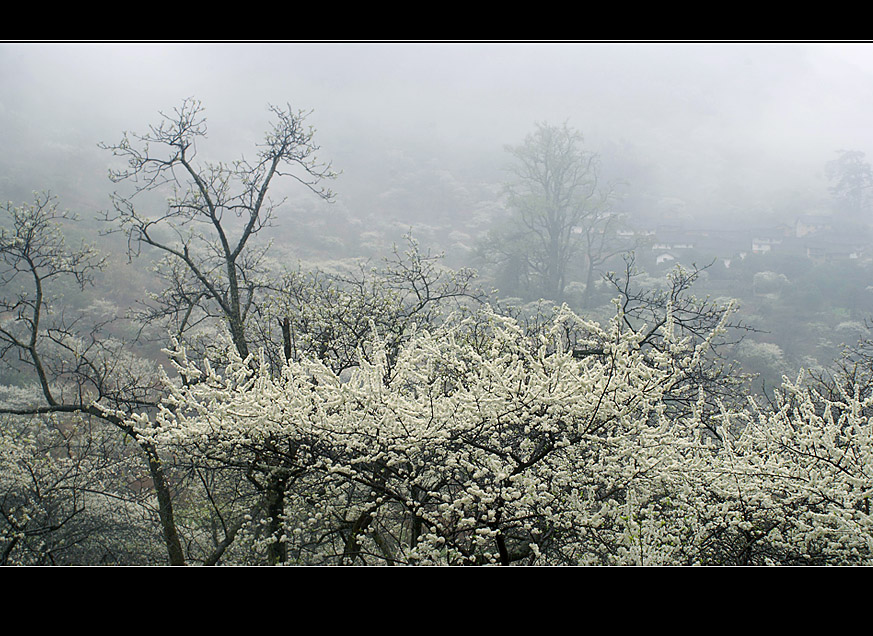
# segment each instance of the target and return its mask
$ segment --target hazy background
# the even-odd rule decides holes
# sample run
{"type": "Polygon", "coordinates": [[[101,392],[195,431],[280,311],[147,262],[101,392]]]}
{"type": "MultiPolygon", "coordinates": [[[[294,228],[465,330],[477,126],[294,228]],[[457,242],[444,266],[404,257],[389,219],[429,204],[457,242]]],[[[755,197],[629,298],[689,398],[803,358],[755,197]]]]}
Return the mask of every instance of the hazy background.
{"type": "MultiPolygon", "coordinates": [[[[369,488],[359,498],[351,482],[329,482],[319,495],[317,467],[362,458],[328,436],[314,445],[277,427],[265,446],[219,437],[189,438],[190,445],[157,447],[118,419],[123,412],[150,413],[149,401],[170,396],[167,387],[156,388],[158,364],[174,379],[180,371],[165,349],[182,329],[186,359],[223,372],[232,314],[214,303],[228,286],[228,259],[193,235],[184,248],[204,277],[162,251],[128,240],[111,210],[109,167],[124,167],[98,143],[118,144],[124,131],[144,133],[189,97],[203,102],[209,139],[197,139],[195,168],[208,175],[200,160],[228,162],[253,155],[272,119],[267,104],[308,111],[322,159],[342,171],[330,205],[290,177],[270,181],[270,199],[288,199],[232,260],[253,301],[244,303],[233,343],[264,351],[272,372],[290,355],[299,360],[316,356],[333,368],[354,364],[374,327],[393,355],[415,333],[436,327],[448,312],[482,298],[535,337],[558,302],[590,319],[638,331],[645,363],[668,369],[654,327],[683,322],[708,333],[712,318],[737,303],[728,328],[691,368],[677,358],[663,413],[680,415],[695,383],[710,406],[723,397],[727,408],[758,399],[761,425],[784,378],[808,377],[806,387],[823,386],[845,346],[854,347],[851,388],[869,391],[873,353],[873,44],[508,44],[478,43],[90,44],[0,43],[0,379],[0,563],[165,563],[160,526],[149,519],[171,498],[175,523],[163,525],[165,539],[178,529],[189,562],[203,562],[212,552],[226,563],[279,563],[286,544],[290,563],[353,562],[377,545],[390,564],[396,541],[417,543],[410,516],[392,501],[391,484],[379,489],[388,511],[375,510],[369,488]],[[544,144],[522,142],[544,122],[561,131],[563,122],[585,134],[585,150],[599,152],[603,192],[591,206],[576,205],[568,233],[543,232],[547,205],[532,220],[504,189],[513,145],[542,158],[544,144]],[[48,191],[80,218],[59,224],[69,250],[94,243],[105,262],[90,286],[43,268],[34,279],[8,239],[13,207],[34,202],[32,191],[48,191]],[[693,274],[694,286],[675,297],[678,266],[693,274]],[[43,302],[38,321],[25,317],[34,302],[43,302]],[[48,416],[9,417],[17,409],[48,416]],[[403,240],[410,229],[421,251],[403,240]],[[315,454],[325,449],[337,457],[323,461],[315,454]]],[[[743,543],[728,525],[709,524],[708,511],[690,511],[726,543],[679,525],[660,535],[690,537],[707,549],[652,555],[733,563],[737,554],[796,563],[856,562],[863,535],[844,552],[816,551],[849,524],[797,535],[813,515],[834,510],[848,520],[859,519],[861,500],[843,483],[822,509],[802,505],[811,490],[790,491],[794,516],[774,516],[775,507],[732,509],[730,493],[701,489],[680,501],[719,501],[718,515],[733,523],[735,511],[754,524],[755,539],[743,543]],[[782,549],[793,536],[804,538],[800,551],[782,549]]],[[[640,515],[676,520],[684,508],[662,504],[672,482],[656,476],[654,491],[641,482],[640,515]]],[[[209,223],[193,222],[171,228],[175,217],[148,230],[177,248],[189,228],[217,244],[209,223]]],[[[606,362],[584,325],[569,324],[565,335],[594,366],[606,362]]],[[[172,185],[136,197],[136,215],[155,218],[166,211],[172,185]]],[[[627,537],[628,526],[608,520],[628,503],[619,496],[603,508],[603,536],[627,537]]],[[[245,220],[221,209],[221,232],[235,242],[245,220]]],[[[567,554],[585,550],[558,534],[542,546],[567,554]]],[[[742,426],[745,416],[710,419],[705,406],[700,424],[742,426]]],[[[485,343],[487,325],[457,339],[485,343]]],[[[521,533],[502,548],[524,555],[521,533]]],[[[608,552],[637,554],[632,545],[615,543],[608,552]]],[[[542,456],[544,471],[561,460],[542,456]]],[[[41,235],[40,252],[56,244],[41,235]]],[[[116,186],[130,199],[132,183],[116,186]]],[[[449,553],[469,552],[448,542],[449,553]]]]}
{"type": "Polygon", "coordinates": [[[748,198],[782,189],[825,188],[821,168],[841,148],[873,151],[873,46],[866,44],[678,44],[490,43],[68,44],[0,43],[0,146],[3,150],[0,198],[27,199],[33,189],[51,189],[72,207],[101,199],[111,189],[104,172],[110,158],[96,148],[97,141],[117,142],[122,130],[142,131],[157,120],[157,110],[169,110],[191,95],[203,101],[209,120],[211,151],[224,161],[252,148],[268,122],[267,103],[286,104],[308,111],[324,156],[345,173],[334,185],[340,202],[350,208],[370,206],[396,175],[398,155],[423,155],[465,178],[500,179],[504,144],[519,143],[537,121],[564,122],[584,132],[590,148],[621,158],[621,176],[635,185],[684,200],[698,215],[717,210],[713,197],[748,198]]]}

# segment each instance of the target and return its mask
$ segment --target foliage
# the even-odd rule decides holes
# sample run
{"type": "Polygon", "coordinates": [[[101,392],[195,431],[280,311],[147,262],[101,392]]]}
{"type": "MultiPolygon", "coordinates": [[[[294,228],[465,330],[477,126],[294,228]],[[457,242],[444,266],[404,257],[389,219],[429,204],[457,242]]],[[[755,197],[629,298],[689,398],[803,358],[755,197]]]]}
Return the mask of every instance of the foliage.
{"type": "Polygon", "coordinates": [[[870,559],[869,494],[870,425],[857,417],[862,403],[848,394],[838,403],[788,384],[775,409],[724,409],[716,417],[721,442],[713,444],[702,392],[685,381],[712,342],[679,337],[671,318],[662,327],[662,349],[641,352],[642,333],[625,329],[621,312],[604,328],[562,308],[536,333],[525,332],[518,322],[485,308],[479,315],[459,317],[433,329],[423,327],[401,346],[394,364],[387,364],[390,349],[378,332],[366,343],[367,357],[344,379],[315,358],[290,362],[279,376],[238,358],[222,371],[187,361],[183,347],[172,351],[182,379],[153,423],[142,417],[138,422],[154,441],[202,466],[232,466],[249,473],[286,476],[288,490],[282,531],[267,540],[284,542],[295,563],[444,564],[667,564],[860,563],[870,559]],[[682,416],[669,416],[668,399],[698,392],[698,406],[682,416]],[[574,356],[573,342],[603,352],[596,356],[574,356]]]}
{"type": "MultiPolygon", "coordinates": [[[[127,162],[112,178],[132,186],[107,217],[127,240],[130,252],[155,254],[160,288],[133,314],[142,329],[171,329],[170,374],[135,355],[109,304],[70,303],[69,294],[86,288],[105,263],[91,247],[66,245],[72,218],[48,195],[0,209],[0,358],[18,386],[0,394],[0,560],[5,564],[129,563],[258,564],[810,565],[871,563],[872,358],[869,340],[850,348],[830,370],[783,383],[770,400],[748,398],[749,378],[728,357],[738,351],[774,377],[785,368],[784,345],[741,340],[751,329],[738,319],[735,306],[690,294],[708,268],[674,268],[661,280],[637,272],[633,255],[625,256],[625,272],[606,274],[600,288],[616,296],[607,313],[591,311],[584,317],[553,301],[569,290],[584,307],[592,301],[592,272],[615,253],[611,188],[600,189],[596,156],[582,149],[582,136],[567,127],[541,126],[513,153],[517,182],[506,192],[517,223],[491,245],[505,256],[504,281],[553,300],[486,305],[471,270],[451,270],[412,239],[376,268],[364,263],[345,269],[288,270],[255,236],[271,224],[277,205],[268,198],[272,179],[287,176],[329,201],[330,166],[319,162],[302,114],[272,107],[274,122],[253,164],[196,162],[197,145],[207,133],[200,103],[189,99],[155,128],[105,147],[127,162]],[[155,208],[151,193],[169,197],[155,208]],[[587,282],[569,280],[583,271],[587,282]]],[[[841,302],[826,307],[835,329],[822,322],[816,333],[857,333],[860,327],[859,276],[835,282],[828,267],[756,272],[747,265],[744,280],[761,315],[772,322],[774,297],[793,298],[818,283],[841,302]]]]}
{"type": "Polygon", "coordinates": [[[152,564],[162,562],[160,535],[149,495],[141,489],[137,492],[129,486],[140,478],[139,462],[117,447],[117,441],[83,417],[14,418],[4,415],[0,421],[0,564],[34,565],[93,564],[116,565],[152,564]]]}

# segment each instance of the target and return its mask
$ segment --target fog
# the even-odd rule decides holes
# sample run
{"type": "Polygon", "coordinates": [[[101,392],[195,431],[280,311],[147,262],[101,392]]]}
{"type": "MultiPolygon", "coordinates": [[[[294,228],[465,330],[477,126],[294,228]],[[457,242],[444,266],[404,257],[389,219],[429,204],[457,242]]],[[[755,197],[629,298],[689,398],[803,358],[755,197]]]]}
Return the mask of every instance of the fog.
{"type": "MultiPolygon", "coordinates": [[[[259,139],[267,120],[266,104],[287,104],[308,111],[324,156],[342,170],[353,196],[360,181],[384,189],[389,178],[377,169],[382,152],[427,152],[446,169],[498,174],[504,145],[520,142],[536,122],[566,122],[584,133],[590,148],[603,152],[618,145],[639,164],[663,195],[692,200],[706,213],[700,195],[739,186],[764,192],[790,187],[821,186],[821,167],[839,149],[870,150],[873,134],[868,121],[873,94],[873,46],[862,44],[690,44],[478,43],[72,44],[10,43],[0,45],[0,130],[6,166],[12,165],[16,176],[2,180],[0,195],[15,198],[34,189],[53,188],[52,177],[39,172],[58,148],[74,148],[80,162],[107,163],[95,148],[98,141],[116,141],[122,130],[140,131],[187,97],[194,96],[206,106],[215,157],[226,160],[248,149],[259,139]]],[[[335,187],[342,200],[343,179],[335,187]]]]}
{"type": "Polygon", "coordinates": [[[873,43],[48,43],[0,42],[0,552],[1,564],[629,564],[808,565],[873,563],[869,498],[873,391],[873,238],[873,43]],[[313,147],[297,125],[312,125],[319,161],[300,161],[313,147]]]}

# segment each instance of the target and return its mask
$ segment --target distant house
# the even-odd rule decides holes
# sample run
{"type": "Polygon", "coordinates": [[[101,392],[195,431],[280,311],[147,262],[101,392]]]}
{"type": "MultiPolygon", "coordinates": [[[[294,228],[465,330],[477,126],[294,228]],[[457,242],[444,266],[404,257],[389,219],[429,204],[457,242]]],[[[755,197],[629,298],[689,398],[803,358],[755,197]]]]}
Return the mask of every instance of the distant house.
{"type": "Polygon", "coordinates": [[[806,256],[810,259],[818,263],[827,263],[860,259],[864,256],[865,248],[863,244],[846,240],[836,240],[827,237],[824,237],[809,241],[806,245],[806,256]]]}
{"type": "Polygon", "coordinates": [[[780,239],[769,237],[754,237],[751,242],[751,249],[752,253],[759,254],[769,253],[773,248],[773,247],[782,243],[782,239],[780,239]]]}

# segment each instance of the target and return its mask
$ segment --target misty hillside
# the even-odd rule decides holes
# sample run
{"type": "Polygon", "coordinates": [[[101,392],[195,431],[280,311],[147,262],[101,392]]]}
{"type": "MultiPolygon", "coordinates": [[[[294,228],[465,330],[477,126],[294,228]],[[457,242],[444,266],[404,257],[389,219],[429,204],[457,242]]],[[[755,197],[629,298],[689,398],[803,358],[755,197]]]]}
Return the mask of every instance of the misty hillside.
{"type": "Polygon", "coordinates": [[[2,462],[0,547],[3,564],[626,564],[838,564],[871,562],[869,500],[870,328],[873,310],[873,134],[866,122],[873,84],[873,48],[870,44],[682,43],[7,43],[0,44],[0,201],[0,410],[2,462]],[[826,455],[840,468],[832,477],[801,462],[826,455]],[[753,490],[754,510],[740,505],[753,490]]]}

